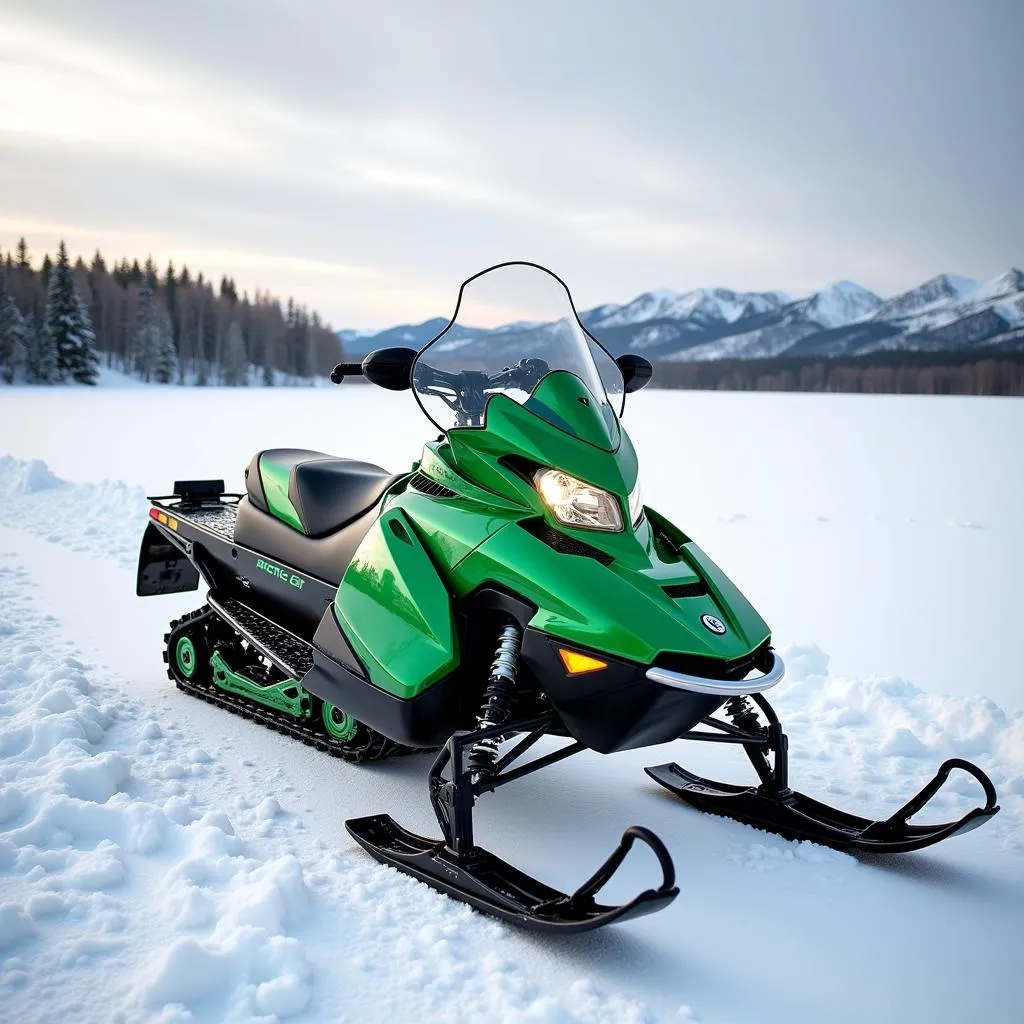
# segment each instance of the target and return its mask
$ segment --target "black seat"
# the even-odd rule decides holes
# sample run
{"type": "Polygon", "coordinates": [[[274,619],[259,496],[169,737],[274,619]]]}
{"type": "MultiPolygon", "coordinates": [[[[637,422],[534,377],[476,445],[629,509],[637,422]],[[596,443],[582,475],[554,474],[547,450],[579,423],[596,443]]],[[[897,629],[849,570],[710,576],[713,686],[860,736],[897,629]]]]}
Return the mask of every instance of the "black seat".
{"type": "Polygon", "coordinates": [[[374,506],[396,478],[379,466],[355,460],[333,457],[320,452],[298,449],[272,449],[257,453],[246,470],[246,487],[250,502],[257,508],[272,515],[309,537],[320,537],[336,531],[357,519],[374,506]]]}

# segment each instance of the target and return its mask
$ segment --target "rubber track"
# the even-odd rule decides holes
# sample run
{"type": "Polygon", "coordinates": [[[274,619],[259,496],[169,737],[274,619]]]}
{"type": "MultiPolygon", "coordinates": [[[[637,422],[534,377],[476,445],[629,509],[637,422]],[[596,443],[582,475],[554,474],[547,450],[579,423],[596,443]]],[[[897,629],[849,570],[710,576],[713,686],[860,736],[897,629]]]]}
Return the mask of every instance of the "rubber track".
{"type": "MultiPolygon", "coordinates": [[[[376,761],[397,755],[420,752],[418,748],[406,747],[364,726],[369,735],[365,744],[359,747],[333,740],[316,730],[312,724],[316,719],[299,720],[244,697],[221,690],[211,683],[206,686],[194,685],[176,675],[170,662],[170,650],[164,650],[168,663],[167,675],[181,691],[280,733],[289,736],[326,753],[352,763],[376,761]]],[[[215,625],[230,629],[207,605],[172,622],[165,642],[180,628],[195,619],[212,616],[215,625]]]]}

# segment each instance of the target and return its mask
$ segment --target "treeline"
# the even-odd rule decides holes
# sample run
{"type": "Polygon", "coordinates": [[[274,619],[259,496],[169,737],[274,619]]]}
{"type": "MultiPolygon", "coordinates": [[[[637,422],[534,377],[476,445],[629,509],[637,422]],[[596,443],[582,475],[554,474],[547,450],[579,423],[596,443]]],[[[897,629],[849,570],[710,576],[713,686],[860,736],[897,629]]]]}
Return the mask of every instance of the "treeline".
{"type": "Polygon", "coordinates": [[[239,295],[233,279],[224,275],[218,285],[170,262],[162,273],[151,259],[109,263],[98,250],[88,264],[79,256],[72,264],[62,241],[55,259],[47,253],[36,267],[23,238],[12,253],[0,254],[0,379],[9,383],[53,383],[70,380],[94,384],[100,363],[148,382],[206,385],[230,385],[300,383],[328,374],[342,354],[338,337],[318,315],[289,298],[285,304],[267,292],[239,295]]]}
{"type": "Polygon", "coordinates": [[[656,367],[652,383],[663,388],[751,391],[843,392],[847,393],[1024,396],[1024,353],[976,350],[971,352],[881,352],[863,356],[838,358],[779,357],[751,360],[724,360],[701,362],[661,362],[656,367]]]}

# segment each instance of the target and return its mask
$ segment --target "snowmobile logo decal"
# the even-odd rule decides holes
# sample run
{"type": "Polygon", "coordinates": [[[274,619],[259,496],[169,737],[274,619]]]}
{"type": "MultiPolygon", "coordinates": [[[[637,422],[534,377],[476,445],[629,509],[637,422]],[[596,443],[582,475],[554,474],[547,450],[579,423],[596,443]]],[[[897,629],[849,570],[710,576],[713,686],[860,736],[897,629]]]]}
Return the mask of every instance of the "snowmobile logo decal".
{"type": "Polygon", "coordinates": [[[257,559],[256,564],[256,568],[265,572],[289,584],[297,589],[302,589],[304,585],[304,580],[299,576],[281,567],[261,559],[257,559]]]}
{"type": "Polygon", "coordinates": [[[727,632],[727,628],[723,622],[715,616],[710,614],[705,614],[701,616],[701,622],[708,630],[717,635],[723,635],[727,632]]]}

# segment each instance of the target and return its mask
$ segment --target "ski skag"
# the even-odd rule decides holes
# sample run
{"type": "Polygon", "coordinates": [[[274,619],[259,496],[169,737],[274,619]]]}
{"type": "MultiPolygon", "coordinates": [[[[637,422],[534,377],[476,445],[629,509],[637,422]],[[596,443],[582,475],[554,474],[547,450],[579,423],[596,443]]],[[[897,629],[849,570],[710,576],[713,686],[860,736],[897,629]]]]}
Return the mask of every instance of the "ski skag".
{"type": "Polygon", "coordinates": [[[644,769],[651,778],[699,810],[730,818],[792,840],[807,840],[847,852],[886,854],[912,852],[975,829],[999,811],[995,788],[986,774],[971,762],[958,758],[947,759],[924,787],[886,820],[872,820],[835,808],[788,788],[788,740],[770,703],[761,694],[728,702],[727,711],[734,720],[731,724],[709,716],[703,723],[714,731],[689,731],[682,739],[741,744],[760,779],[760,786],[746,787],[704,779],[672,762],[644,769]],[[908,819],[924,809],[956,769],[967,773],[980,784],[986,801],[954,821],[940,824],[911,824],[908,819]],[[762,726],[748,700],[754,700],[768,723],[762,726]]]}

